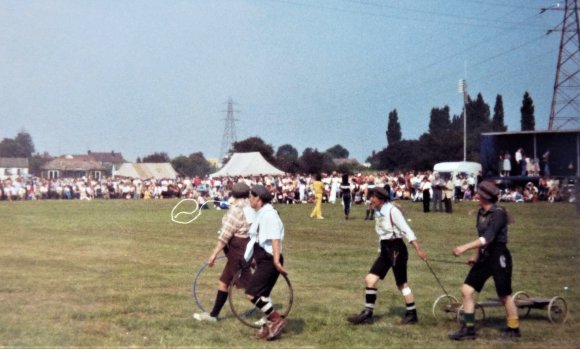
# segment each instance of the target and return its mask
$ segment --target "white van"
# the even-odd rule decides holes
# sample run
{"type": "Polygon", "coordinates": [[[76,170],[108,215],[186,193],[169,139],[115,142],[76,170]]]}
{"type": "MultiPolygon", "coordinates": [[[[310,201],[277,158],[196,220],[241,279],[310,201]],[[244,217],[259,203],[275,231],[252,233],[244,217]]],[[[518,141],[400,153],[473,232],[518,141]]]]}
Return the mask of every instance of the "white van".
{"type": "Polygon", "coordinates": [[[447,177],[451,175],[453,179],[457,174],[465,174],[469,175],[473,174],[476,179],[478,175],[482,170],[482,164],[475,162],[461,161],[459,162],[445,162],[439,163],[434,166],[434,171],[438,172],[442,177],[447,177]]]}

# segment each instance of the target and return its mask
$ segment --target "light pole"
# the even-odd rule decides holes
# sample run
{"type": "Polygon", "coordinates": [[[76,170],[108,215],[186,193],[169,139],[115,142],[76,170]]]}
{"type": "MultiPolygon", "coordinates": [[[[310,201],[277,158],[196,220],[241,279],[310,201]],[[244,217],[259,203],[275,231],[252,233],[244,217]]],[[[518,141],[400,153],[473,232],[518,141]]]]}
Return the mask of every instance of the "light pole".
{"type": "Polygon", "coordinates": [[[466,160],[466,143],[467,137],[466,138],[467,127],[466,129],[467,121],[466,109],[467,103],[467,85],[466,80],[462,79],[463,80],[459,80],[458,88],[458,92],[463,94],[464,113],[463,114],[464,122],[463,143],[464,144],[463,159],[464,163],[466,160]]]}

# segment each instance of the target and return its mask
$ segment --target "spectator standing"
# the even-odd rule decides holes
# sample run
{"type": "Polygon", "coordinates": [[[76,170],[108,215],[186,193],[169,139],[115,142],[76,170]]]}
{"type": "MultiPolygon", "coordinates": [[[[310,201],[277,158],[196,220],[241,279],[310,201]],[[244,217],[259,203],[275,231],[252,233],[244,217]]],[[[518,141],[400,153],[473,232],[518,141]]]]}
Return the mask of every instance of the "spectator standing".
{"type": "Polygon", "coordinates": [[[505,152],[503,162],[503,175],[506,176],[510,176],[511,174],[511,155],[508,153],[510,152],[505,152]]]}
{"type": "Polygon", "coordinates": [[[352,199],[352,190],[348,174],[343,174],[342,179],[342,181],[340,185],[340,190],[343,202],[345,218],[347,221],[349,218],[350,210],[352,199]]]}
{"type": "Polygon", "coordinates": [[[425,174],[422,180],[421,184],[420,189],[423,194],[422,198],[423,202],[423,209],[424,213],[426,213],[430,211],[430,207],[431,187],[431,183],[429,180],[428,176],[425,174]]]}
{"type": "Polygon", "coordinates": [[[310,214],[310,218],[323,219],[325,218],[322,215],[321,208],[323,196],[324,187],[324,183],[322,182],[322,178],[320,174],[316,174],[315,180],[312,184],[312,191],[314,192],[315,200],[315,206],[310,214]]]}
{"type": "Polygon", "coordinates": [[[450,175],[449,177],[446,178],[444,187],[443,188],[443,200],[445,208],[445,212],[448,213],[452,213],[452,200],[454,196],[454,185],[450,175]]]}
{"type": "Polygon", "coordinates": [[[550,155],[550,150],[547,150],[542,156],[542,160],[544,165],[543,170],[544,173],[542,174],[546,177],[549,177],[550,175],[549,159],[550,155]]]}
{"type": "Polygon", "coordinates": [[[524,159],[523,148],[518,148],[516,152],[515,153],[515,160],[518,167],[517,169],[521,175],[524,175],[525,168],[524,159]]]}
{"type": "Polygon", "coordinates": [[[433,199],[433,211],[436,212],[443,212],[442,196],[443,190],[445,183],[443,179],[438,172],[435,172],[433,176],[434,176],[434,180],[432,185],[433,199]]]}

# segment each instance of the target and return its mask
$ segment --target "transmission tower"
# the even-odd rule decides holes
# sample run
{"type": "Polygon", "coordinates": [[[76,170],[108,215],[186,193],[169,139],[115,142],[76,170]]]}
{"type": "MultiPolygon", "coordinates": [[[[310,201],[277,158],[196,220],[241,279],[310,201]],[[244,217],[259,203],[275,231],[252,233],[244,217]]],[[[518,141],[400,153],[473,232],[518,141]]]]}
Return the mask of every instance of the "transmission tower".
{"type": "Polygon", "coordinates": [[[552,130],[564,128],[578,128],[580,125],[580,28],[578,0],[565,0],[564,9],[560,6],[548,8],[544,8],[541,12],[548,10],[558,10],[564,12],[564,17],[562,22],[554,29],[549,30],[547,34],[557,31],[561,31],[561,35],[554,87],[548,129],[552,130]]]}
{"type": "Polygon", "coordinates": [[[236,119],[234,117],[234,107],[233,109],[234,102],[230,96],[227,102],[227,110],[225,111],[227,114],[225,121],[225,124],[220,153],[220,162],[223,162],[224,157],[226,156],[229,151],[232,144],[237,141],[235,123],[236,119]]]}

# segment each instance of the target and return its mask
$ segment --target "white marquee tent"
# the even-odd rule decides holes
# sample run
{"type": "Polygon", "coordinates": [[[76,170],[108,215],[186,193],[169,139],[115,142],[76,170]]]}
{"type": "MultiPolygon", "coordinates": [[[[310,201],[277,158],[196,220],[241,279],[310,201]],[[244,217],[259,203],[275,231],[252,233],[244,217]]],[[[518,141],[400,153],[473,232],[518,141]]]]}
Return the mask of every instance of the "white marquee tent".
{"type": "Polygon", "coordinates": [[[278,169],[265,160],[259,152],[250,152],[248,153],[234,153],[228,163],[218,171],[210,175],[210,177],[239,176],[268,175],[281,175],[285,173],[278,169]]]}

